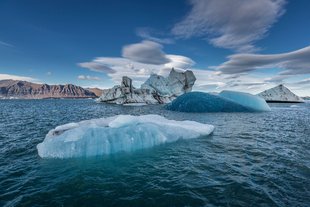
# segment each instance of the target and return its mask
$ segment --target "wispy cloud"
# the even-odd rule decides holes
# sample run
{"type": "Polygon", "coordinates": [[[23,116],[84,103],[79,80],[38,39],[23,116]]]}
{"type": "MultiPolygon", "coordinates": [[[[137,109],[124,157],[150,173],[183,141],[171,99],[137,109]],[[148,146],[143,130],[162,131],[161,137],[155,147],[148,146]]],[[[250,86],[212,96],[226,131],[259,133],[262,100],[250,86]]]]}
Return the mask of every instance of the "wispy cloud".
{"type": "Polygon", "coordinates": [[[0,46],[11,47],[15,47],[13,45],[2,41],[0,41],[0,46]]]}
{"type": "Polygon", "coordinates": [[[80,80],[89,80],[100,81],[101,79],[99,77],[86,75],[79,75],[77,78],[80,80]]]}
{"type": "Polygon", "coordinates": [[[127,71],[133,71],[139,75],[142,73],[151,73],[153,70],[145,68],[150,68],[154,69],[166,67],[187,68],[195,63],[188,57],[173,55],[168,55],[162,50],[163,46],[158,43],[146,40],[139,43],[131,44],[127,45],[122,48],[122,57],[98,57],[93,60],[88,62],[78,63],[78,66],[88,69],[92,71],[101,72],[108,74],[113,77],[118,76],[118,73],[127,71]]]}
{"type": "Polygon", "coordinates": [[[305,78],[307,79],[304,79],[300,81],[295,82],[295,84],[300,85],[308,85],[309,87],[310,83],[310,78],[305,78]]]}
{"type": "Polygon", "coordinates": [[[181,69],[182,68],[187,68],[194,63],[191,59],[183,56],[171,55],[167,55],[167,58],[169,58],[169,63],[165,64],[157,65],[147,64],[136,62],[126,58],[116,57],[106,57],[96,58],[95,61],[101,63],[99,64],[104,64],[109,65],[112,69],[114,73],[107,73],[108,76],[112,78],[112,79],[117,85],[121,80],[123,76],[127,76],[132,77],[136,84],[140,84],[148,78],[152,73],[156,73],[160,74],[165,75],[171,70],[171,66],[179,66],[175,68],[181,69]]]}
{"type": "Polygon", "coordinates": [[[33,82],[37,82],[38,80],[34,78],[25,76],[21,76],[8,74],[0,74],[0,80],[5,80],[9,79],[16,80],[20,80],[33,82]]]}
{"type": "Polygon", "coordinates": [[[165,37],[156,37],[153,35],[151,34],[156,33],[153,29],[149,28],[139,28],[136,30],[136,34],[140,37],[144,39],[152,41],[163,44],[173,44],[175,42],[174,39],[165,37]]]}
{"type": "Polygon", "coordinates": [[[89,70],[97,72],[110,73],[114,73],[115,71],[106,64],[104,62],[100,61],[100,58],[95,58],[93,61],[89,62],[78,63],[78,66],[89,69],[89,70]]]}
{"type": "Polygon", "coordinates": [[[220,65],[215,68],[223,73],[228,74],[234,74],[247,73],[256,70],[260,69],[273,68],[279,68],[283,70],[280,73],[284,79],[290,75],[303,74],[310,74],[310,46],[304,48],[290,52],[286,53],[274,54],[265,54],[267,55],[259,54],[237,54],[229,56],[229,60],[220,65]]]}
{"type": "Polygon", "coordinates": [[[264,37],[270,28],[284,12],[285,0],[206,0],[190,0],[189,2],[192,7],[191,11],[186,15],[184,19],[176,24],[172,29],[172,34],[182,38],[199,37],[205,38],[212,44],[217,47],[225,48],[240,51],[254,51],[258,49],[254,47],[254,42],[264,37]]]}

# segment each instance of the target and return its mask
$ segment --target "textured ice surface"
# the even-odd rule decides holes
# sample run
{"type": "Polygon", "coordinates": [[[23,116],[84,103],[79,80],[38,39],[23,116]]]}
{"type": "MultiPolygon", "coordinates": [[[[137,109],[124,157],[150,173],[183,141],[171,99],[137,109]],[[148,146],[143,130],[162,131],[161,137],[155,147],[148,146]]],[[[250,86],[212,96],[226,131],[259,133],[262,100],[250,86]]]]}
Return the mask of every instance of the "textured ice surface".
{"type": "Polygon", "coordinates": [[[263,98],[267,101],[276,102],[304,102],[304,100],[292,92],[287,88],[283,85],[281,84],[275,87],[264,91],[257,95],[263,98]]]}
{"type": "Polygon", "coordinates": [[[234,102],[253,110],[254,111],[270,111],[270,107],[269,106],[264,99],[258,96],[247,93],[242,92],[230,91],[223,91],[218,95],[224,98],[229,99],[234,102]]]}
{"type": "Polygon", "coordinates": [[[198,92],[189,92],[191,93],[187,93],[180,96],[171,103],[166,106],[166,108],[173,111],[188,112],[240,112],[253,111],[249,108],[241,105],[230,100],[217,95],[213,95],[208,93],[198,92]]]}
{"type": "Polygon", "coordinates": [[[123,106],[145,106],[149,104],[144,103],[129,103],[127,104],[123,104],[123,106]]]}
{"type": "Polygon", "coordinates": [[[210,134],[214,128],[212,125],[204,124],[192,121],[181,121],[169,120],[158,115],[146,115],[140,116],[121,115],[113,117],[89,120],[84,121],[77,123],[72,123],[60,126],[57,127],[49,132],[43,142],[37,145],[38,153],[41,158],[58,158],[81,157],[95,156],[99,155],[110,154],[123,151],[128,152],[134,151],[139,149],[148,148],[168,142],[173,142],[180,139],[189,139],[210,134]]]}

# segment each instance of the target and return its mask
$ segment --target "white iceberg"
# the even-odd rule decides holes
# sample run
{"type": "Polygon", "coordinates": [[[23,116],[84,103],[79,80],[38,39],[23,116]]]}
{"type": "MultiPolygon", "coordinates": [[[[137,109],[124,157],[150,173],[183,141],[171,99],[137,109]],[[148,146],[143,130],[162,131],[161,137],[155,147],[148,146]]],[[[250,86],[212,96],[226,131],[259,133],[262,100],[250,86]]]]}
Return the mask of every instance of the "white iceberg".
{"type": "Polygon", "coordinates": [[[264,99],[256,95],[253,95],[248,93],[233,91],[232,91],[225,90],[220,93],[219,92],[219,96],[230,100],[241,105],[254,111],[269,111],[271,110],[269,106],[264,99]]]}
{"type": "Polygon", "coordinates": [[[258,96],[262,97],[264,99],[268,102],[272,102],[295,103],[303,103],[304,101],[304,100],[295,94],[283,85],[281,83],[280,85],[264,91],[258,94],[258,96]]]}
{"type": "Polygon", "coordinates": [[[180,121],[170,120],[158,115],[144,115],[140,116],[122,115],[112,117],[88,120],[77,123],[72,123],[56,127],[55,129],[50,130],[43,142],[37,145],[38,153],[41,158],[59,158],[82,157],[105,155],[120,152],[131,152],[140,149],[148,148],[162,144],[176,141],[180,139],[190,139],[208,135],[214,130],[214,126],[191,121],[180,121]]]}
{"type": "Polygon", "coordinates": [[[159,75],[153,74],[142,84],[140,88],[135,88],[132,83],[132,79],[126,76],[122,77],[121,85],[117,85],[110,89],[105,89],[102,94],[98,100],[98,102],[112,103],[121,104],[129,104],[134,103],[143,104],[141,103],[150,104],[161,104],[168,103],[175,99],[178,96],[191,91],[194,84],[196,80],[195,76],[192,71],[176,71],[173,67],[170,72],[168,77],[164,77],[159,75]]]}
{"type": "Polygon", "coordinates": [[[146,80],[144,84],[141,85],[141,89],[148,89],[152,91],[156,91],[159,95],[163,96],[167,96],[172,99],[183,94],[191,91],[194,84],[196,80],[196,78],[193,72],[189,70],[183,71],[185,72],[180,71],[176,71],[173,67],[170,72],[168,77],[164,77],[160,75],[154,74],[153,74],[146,80]]]}

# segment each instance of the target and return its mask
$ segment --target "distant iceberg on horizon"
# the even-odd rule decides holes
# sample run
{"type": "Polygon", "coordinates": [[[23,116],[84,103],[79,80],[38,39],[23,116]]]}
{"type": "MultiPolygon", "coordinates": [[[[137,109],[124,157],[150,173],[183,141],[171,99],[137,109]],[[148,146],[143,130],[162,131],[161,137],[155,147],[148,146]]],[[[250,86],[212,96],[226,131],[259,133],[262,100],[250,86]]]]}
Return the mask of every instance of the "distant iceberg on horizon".
{"type": "Polygon", "coordinates": [[[280,85],[264,91],[258,94],[256,94],[266,100],[266,102],[274,102],[299,103],[303,103],[304,101],[304,100],[295,94],[282,84],[280,84],[280,85]]]}
{"type": "Polygon", "coordinates": [[[270,107],[268,105],[265,100],[257,96],[247,93],[232,91],[223,91],[217,95],[209,93],[199,92],[192,92],[184,94],[179,97],[169,104],[165,105],[168,110],[183,112],[192,112],[196,113],[213,112],[259,112],[270,111],[270,107]]]}
{"type": "Polygon", "coordinates": [[[41,158],[60,158],[83,157],[106,155],[121,152],[132,152],[141,149],[150,148],[154,146],[176,141],[182,139],[192,139],[208,135],[213,132],[214,126],[193,121],[180,121],[170,120],[158,115],[144,115],[138,116],[122,115],[112,117],[88,120],[76,123],[71,123],[59,126],[54,129],[50,130],[43,142],[37,145],[38,153],[41,158]]]}

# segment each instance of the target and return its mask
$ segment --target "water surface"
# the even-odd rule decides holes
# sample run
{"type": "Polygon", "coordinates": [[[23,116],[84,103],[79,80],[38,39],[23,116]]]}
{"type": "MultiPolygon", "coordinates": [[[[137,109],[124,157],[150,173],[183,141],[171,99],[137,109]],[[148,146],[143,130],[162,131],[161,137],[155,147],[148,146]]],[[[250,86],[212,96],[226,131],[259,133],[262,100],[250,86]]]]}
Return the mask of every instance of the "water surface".
{"type": "Polygon", "coordinates": [[[272,104],[272,111],[264,113],[183,113],[167,111],[161,106],[120,106],[96,103],[92,100],[0,100],[0,206],[306,206],[310,206],[310,103],[300,104],[291,108],[291,104],[272,104]],[[36,145],[42,141],[49,130],[65,123],[123,114],[136,114],[161,114],[169,119],[182,120],[192,120],[215,125],[215,130],[213,135],[190,140],[184,140],[130,153],[121,153],[107,156],[73,159],[42,159],[37,155],[36,145]]]}

